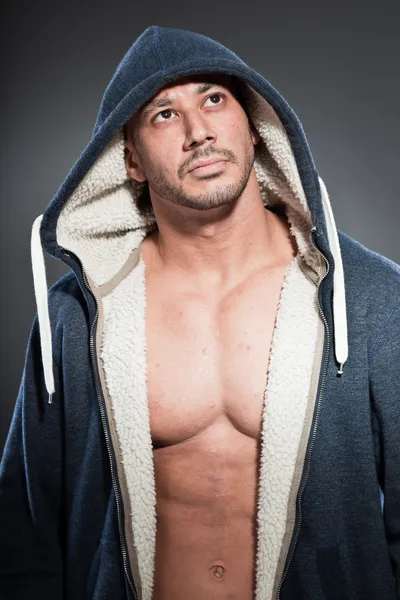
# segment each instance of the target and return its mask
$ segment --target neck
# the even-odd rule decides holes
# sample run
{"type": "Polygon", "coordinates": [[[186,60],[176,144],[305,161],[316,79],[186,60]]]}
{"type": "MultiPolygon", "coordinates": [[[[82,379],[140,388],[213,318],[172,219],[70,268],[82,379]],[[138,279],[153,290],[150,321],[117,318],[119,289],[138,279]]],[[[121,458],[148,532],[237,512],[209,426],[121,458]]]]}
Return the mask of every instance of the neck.
{"type": "Polygon", "coordinates": [[[186,208],[157,206],[155,210],[158,229],[144,240],[142,247],[142,256],[147,257],[145,264],[155,270],[178,276],[195,284],[198,289],[203,283],[207,288],[216,290],[229,287],[242,280],[251,273],[264,268],[274,268],[286,265],[293,259],[297,251],[293,237],[290,233],[286,217],[280,216],[264,208],[257,181],[255,186],[249,185],[240,198],[228,205],[206,211],[198,211],[186,208]]]}

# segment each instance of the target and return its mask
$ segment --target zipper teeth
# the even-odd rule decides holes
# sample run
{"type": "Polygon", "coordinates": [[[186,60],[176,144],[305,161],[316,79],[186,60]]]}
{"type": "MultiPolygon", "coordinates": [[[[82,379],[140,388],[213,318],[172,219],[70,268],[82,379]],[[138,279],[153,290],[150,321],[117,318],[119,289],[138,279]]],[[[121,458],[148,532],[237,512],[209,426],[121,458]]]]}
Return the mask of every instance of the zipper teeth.
{"type": "Polygon", "coordinates": [[[110,441],[106,425],[105,413],[101,401],[95,367],[96,363],[96,360],[94,352],[94,342],[93,333],[94,327],[97,321],[99,312],[97,299],[91,289],[87,280],[86,273],[82,264],[78,257],[76,257],[81,266],[84,282],[86,287],[92,295],[95,301],[96,307],[96,311],[90,332],[90,349],[94,372],[94,378],[97,398],[100,410],[101,417],[106,443],[108,453],[114,491],[116,500],[119,536],[122,555],[123,557],[124,570],[134,598],[138,600],[138,596],[135,586],[131,580],[127,564],[127,553],[125,543],[122,534],[122,519],[120,501],[118,488],[116,480],[116,475],[112,461],[110,441]]]}
{"type": "MultiPolygon", "coordinates": [[[[276,600],[279,600],[282,586],[292,560],[299,535],[302,517],[301,498],[307,482],[310,469],[311,457],[312,449],[314,445],[321,407],[323,392],[324,392],[329,353],[330,337],[328,324],[325,316],[321,308],[317,291],[317,303],[320,314],[323,320],[327,337],[327,344],[323,368],[322,380],[317,407],[317,412],[313,429],[311,442],[308,454],[306,472],[297,502],[299,515],[299,519],[291,552],[279,585],[277,593],[276,600]]],[[[312,245],[325,260],[327,267],[325,274],[318,282],[317,290],[318,290],[322,282],[328,274],[330,269],[329,262],[325,256],[315,245],[312,239],[312,232],[316,230],[315,225],[310,232],[309,238],[312,245]]]]}
{"type": "MultiPolygon", "coordinates": [[[[317,303],[320,314],[323,320],[327,336],[327,349],[324,360],[323,375],[317,409],[317,413],[308,454],[308,459],[305,478],[298,497],[298,501],[299,519],[296,531],[293,547],[277,591],[277,600],[279,600],[282,586],[290,565],[298,539],[302,519],[301,504],[301,498],[306,485],[310,469],[311,455],[315,440],[325,382],[325,378],[327,369],[329,352],[330,337],[329,330],[326,318],[323,312],[317,294],[317,303]]],[[[113,484],[116,500],[119,529],[119,535],[125,573],[135,600],[138,600],[137,592],[130,578],[127,566],[127,553],[124,541],[121,532],[121,509],[114,468],[112,462],[110,445],[108,432],[106,427],[105,416],[99,393],[97,377],[94,377],[97,397],[106,441],[113,484]]],[[[98,302],[89,285],[86,276],[82,263],[80,263],[84,281],[86,288],[92,293],[96,306],[96,313],[91,327],[90,336],[90,348],[92,360],[95,366],[93,330],[98,317],[98,302]]],[[[318,282],[317,291],[329,272],[330,267],[329,262],[323,253],[314,244],[312,238],[312,232],[317,228],[313,227],[309,236],[311,244],[323,258],[327,264],[327,269],[324,275],[318,282]]]]}

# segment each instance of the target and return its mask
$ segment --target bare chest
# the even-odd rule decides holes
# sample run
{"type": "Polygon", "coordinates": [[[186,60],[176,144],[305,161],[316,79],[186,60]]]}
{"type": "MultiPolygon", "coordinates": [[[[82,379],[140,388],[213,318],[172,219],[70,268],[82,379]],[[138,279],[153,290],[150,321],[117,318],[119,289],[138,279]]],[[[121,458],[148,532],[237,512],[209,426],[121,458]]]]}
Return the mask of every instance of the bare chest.
{"type": "Polygon", "coordinates": [[[240,432],[255,439],[260,437],[262,412],[271,345],[278,305],[286,268],[281,268],[239,287],[217,302],[192,294],[169,291],[150,278],[147,284],[146,327],[147,349],[147,384],[151,434],[154,446],[163,447],[180,443],[198,435],[223,416],[240,432]]]}

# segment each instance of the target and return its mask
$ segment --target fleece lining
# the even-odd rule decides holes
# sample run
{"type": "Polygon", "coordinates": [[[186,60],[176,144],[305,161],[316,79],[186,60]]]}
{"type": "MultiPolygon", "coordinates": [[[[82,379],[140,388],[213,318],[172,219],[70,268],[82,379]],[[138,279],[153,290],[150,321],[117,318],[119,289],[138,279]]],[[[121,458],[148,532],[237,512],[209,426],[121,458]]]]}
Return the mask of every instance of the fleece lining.
{"type": "MultiPolygon", "coordinates": [[[[98,298],[99,316],[96,347],[101,382],[105,399],[125,511],[125,530],[132,572],[142,600],[151,600],[153,586],[156,533],[156,495],[149,414],[146,385],[146,297],[144,264],[140,256],[140,245],[145,236],[157,227],[152,207],[142,201],[146,184],[134,182],[125,169],[123,129],[119,129],[63,207],[57,222],[57,238],[60,245],[79,256],[92,290],[98,298]]],[[[257,521],[256,600],[271,599],[282,570],[294,522],[296,488],[299,483],[308,431],[309,419],[316,393],[310,394],[313,371],[315,357],[320,319],[316,304],[317,288],[324,266],[320,255],[310,243],[311,215],[285,128],[269,103],[250,86],[246,84],[244,95],[247,113],[262,138],[255,148],[254,166],[263,202],[267,207],[283,207],[299,252],[286,271],[282,288],[271,350],[264,404],[257,521]]]]}
{"type": "MultiPolygon", "coordinates": [[[[156,488],[146,384],[146,300],[145,267],[140,258],[140,242],[157,227],[146,183],[137,183],[127,175],[124,159],[123,124],[162,88],[179,77],[205,73],[219,73],[234,77],[243,84],[243,108],[262,138],[255,148],[254,168],[264,206],[285,214],[299,252],[286,271],[278,307],[264,389],[260,467],[257,489],[256,600],[303,596],[319,597],[333,588],[325,582],[339,580],[346,596],[394,598],[398,563],[396,510],[398,491],[393,465],[398,465],[396,415],[398,392],[392,376],[397,336],[394,302],[398,288],[398,267],[337,230],[327,190],[317,170],[299,118],[273,85],[222,44],[203,35],[179,29],[151,26],[142,33],[123,57],[105,91],[92,136],[44,212],[33,223],[31,253],[38,322],[34,324],[8,451],[8,479],[16,480],[22,494],[5,494],[7,505],[22,497],[18,520],[6,525],[12,535],[26,520],[27,544],[11,579],[23,595],[17,571],[35,563],[39,582],[44,559],[55,576],[56,584],[74,598],[85,587],[88,596],[120,597],[133,591],[132,576],[140,599],[150,600],[153,588],[156,529],[155,508],[156,488]],[[57,468],[65,475],[65,497],[76,498],[62,556],[53,525],[59,496],[43,496],[43,481],[52,489],[57,468]],[[76,280],[68,276],[52,290],[49,304],[42,249],[73,269],[76,280]],[[60,415],[65,383],[69,391],[66,417],[74,419],[73,437],[60,415]],[[44,389],[37,375],[38,360],[42,362],[45,387],[53,406],[42,407],[44,389]],[[41,520],[32,525],[31,504],[24,502],[27,483],[41,520]],[[46,444],[38,444],[35,435],[18,437],[20,431],[29,432],[45,431],[46,444]],[[352,358],[349,362],[347,317],[350,321],[352,358]],[[37,560],[38,531],[45,542],[37,560]],[[125,518],[121,532],[119,516],[121,507],[125,518]],[[363,489],[363,499],[354,494],[355,489],[363,489]],[[93,348],[98,369],[91,363],[93,348]],[[119,546],[124,532],[127,545],[119,546]]],[[[21,557],[21,548],[15,545],[13,555],[21,557]]]]}
{"type": "MultiPolygon", "coordinates": [[[[317,286],[308,278],[300,267],[301,262],[297,256],[287,268],[279,300],[271,348],[264,399],[257,516],[256,600],[270,599],[280,578],[294,521],[296,489],[300,480],[315,395],[315,365],[318,368],[323,338],[318,336],[322,325],[317,306],[317,286]]],[[[156,489],[146,381],[146,298],[144,262],[140,259],[127,276],[102,299],[102,318],[98,327],[98,338],[101,342],[99,354],[105,377],[107,410],[113,425],[114,444],[119,463],[120,481],[126,514],[125,524],[130,542],[129,552],[140,586],[141,600],[151,600],[154,581],[154,568],[156,533],[156,489]]]]}
{"type": "MultiPolygon", "coordinates": [[[[124,143],[122,127],[113,137],[61,210],[57,223],[57,240],[62,247],[73,252],[80,257],[85,270],[95,284],[100,286],[117,276],[129,258],[133,249],[138,247],[145,236],[157,226],[152,208],[142,201],[148,184],[132,180],[127,173],[124,160],[124,143]]],[[[283,206],[300,255],[317,276],[321,274],[322,263],[320,255],[309,242],[309,235],[313,225],[311,216],[287,133],[276,113],[264,98],[246,84],[245,100],[248,113],[261,138],[255,149],[255,169],[262,199],[270,207],[283,206]]]]}

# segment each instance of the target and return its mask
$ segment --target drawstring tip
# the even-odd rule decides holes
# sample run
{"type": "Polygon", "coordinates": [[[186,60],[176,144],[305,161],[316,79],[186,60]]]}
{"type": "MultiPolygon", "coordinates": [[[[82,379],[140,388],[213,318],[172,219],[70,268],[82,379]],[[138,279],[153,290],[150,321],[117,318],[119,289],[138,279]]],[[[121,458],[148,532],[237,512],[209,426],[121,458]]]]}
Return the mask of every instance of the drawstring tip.
{"type": "Polygon", "coordinates": [[[52,395],[53,394],[49,393],[48,398],[48,403],[51,404],[52,404],[52,395]]]}
{"type": "Polygon", "coordinates": [[[340,363],[340,367],[337,373],[339,374],[337,375],[342,375],[344,371],[343,372],[343,367],[344,363],[340,363]]]}

